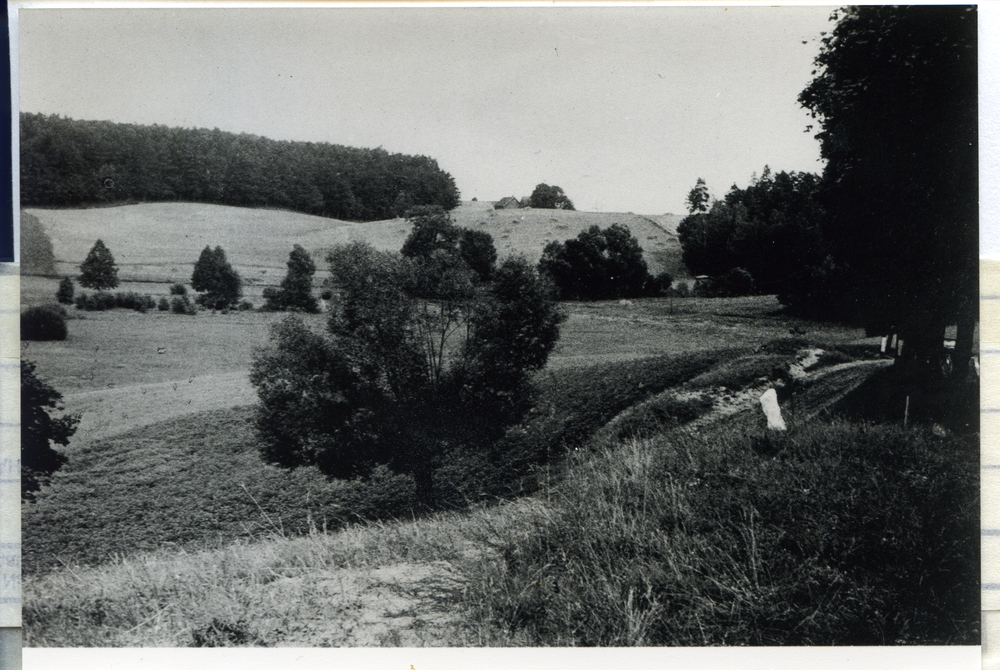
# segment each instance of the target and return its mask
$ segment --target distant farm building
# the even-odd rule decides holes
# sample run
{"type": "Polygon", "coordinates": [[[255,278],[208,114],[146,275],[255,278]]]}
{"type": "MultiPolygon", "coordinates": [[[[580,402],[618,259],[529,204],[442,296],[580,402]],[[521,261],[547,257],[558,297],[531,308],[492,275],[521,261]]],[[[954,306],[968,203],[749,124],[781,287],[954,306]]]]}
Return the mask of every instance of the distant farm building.
{"type": "Polygon", "coordinates": [[[495,205],[495,209],[512,209],[521,208],[521,204],[517,198],[512,196],[508,196],[501,199],[495,205]]]}

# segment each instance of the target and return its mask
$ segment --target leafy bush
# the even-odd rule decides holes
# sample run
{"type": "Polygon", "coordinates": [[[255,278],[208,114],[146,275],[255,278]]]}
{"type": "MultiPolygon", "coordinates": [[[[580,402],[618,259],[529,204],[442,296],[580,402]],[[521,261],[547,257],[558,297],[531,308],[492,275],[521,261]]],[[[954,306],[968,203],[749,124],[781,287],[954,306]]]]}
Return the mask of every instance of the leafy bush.
{"type": "Polygon", "coordinates": [[[75,289],[73,281],[70,277],[65,277],[60,281],[56,296],[57,301],[61,304],[73,304],[74,293],[75,289]]]}
{"type": "Polygon", "coordinates": [[[238,307],[238,311],[250,311],[254,309],[254,306],[252,302],[248,300],[242,300],[238,307]]]}
{"type": "Polygon", "coordinates": [[[539,271],[549,276],[558,289],[562,299],[592,300],[637,297],[659,292],[659,287],[650,275],[638,241],[625,226],[616,223],[605,230],[593,225],[575,238],[565,242],[553,241],[546,245],[538,265],[539,271]]]}
{"type": "Polygon", "coordinates": [[[231,305],[237,304],[242,295],[242,282],[239,275],[232,267],[226,257],[224,250],[218,246],[213,250],[206,245],[195,265],[191,282],[193,289],[200,293],[195,302],[211,309],[223,309],[231,305]]]}
{"type": "Polygon", "coordinates": [[[171,302],[171,312],[175,314],[188,315],[195,315],[197,312],[197,308],[189,299],[186,295],[184,296],[175,296],[171,302]]]}
{"type": "Polygon", "coordinates": [[[165,297],[161,297],[157,304],[158,311],[170,311],[170,301],[165,297]]]}
{"type": "Polygon", "coordinates": [[[64,308],[55,304],[51,304],[28,308],[20,317],[20,340],[25,341],[40,341],[65,340],[67,336],[66,315],[64,308]]]}
{"type": "Polygon", "coordinates": [[[251,379],[261,399],[256,420],[263,443],[261,452],[268,461],[288,467],[315,465],[328,475],[342,478],[366,475],[375,465],[386,464],[398,472],[414,475],[422,502],[433,503],[432,473],[451,444],[491,444],[528,409],[530,402],[529,372],[542,368],[558,337],[561,317],[546,283],[524,259],[508,259],[497,269],[490,284],[476,287],[471,272],[461,259],[436,246],[434,236],[414,238],[417,248],[432,248],[430,257],[408,258],[379,251],[360,243],[336,248],[329,258],[332,273],[341,287],[341,297],[330,319],[328,335],[314,333],[300,321],[290,317],[272,329],[273,346],[258,353],[251,368],[251,379]]]}
{"type": "Polygon", "coordinates": [[[178,283],[176,283],[170,286],[170,294],[173,295],[183,296],[187,294],[187,289],[185,285],[178,283]]]}
{"type": "Polygon", "coordinates": [[[552,186],[542,183],[536,186],[529,199],[530,205],[535,208],[550,209],[557,209],[574,210],[574,206],[572,202],[566,195],[561,187],[556,186],[552,186]]]}
{"type": "Polygon", "coordinates": [[[118,270],[113,256],[102,240],[98,239],[89,252],[87,257],[80,266],[81,274],[78,281],[82,286],[98,290],[108,289],[117,287],[119,283],[117,274],[118,270]]]}

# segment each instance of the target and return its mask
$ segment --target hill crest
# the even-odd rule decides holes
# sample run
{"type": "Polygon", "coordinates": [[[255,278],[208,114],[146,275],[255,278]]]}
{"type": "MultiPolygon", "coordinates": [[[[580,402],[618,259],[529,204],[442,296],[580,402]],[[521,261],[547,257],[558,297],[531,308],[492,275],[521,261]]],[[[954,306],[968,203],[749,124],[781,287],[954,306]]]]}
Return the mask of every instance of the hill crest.
{"type": "MultiPolygon", "coordinates": [[[[300,244],[309,251],[322,269],[327,251],[339,244],[362,240],[381,250],[399,251],[412,226],[403,218],[357,223],[282,210],[246,208],[198,203],[164,202],[111,207],[80,209],[26,209],[22,212],[35,217],[53,244],[55,274],[73,276],[96,239],[101,238],[116,257],[121,279],[128,281],[187,282],[202,248],[221,246],[232,264],[249,283],[267,285],[279,282],[284,273],[287,259],[294,244],[300,244]]],[[[680,259],[681,252],[675,229],[681,217],[536,209],[495,210],[490,202],[464,202],[450,213],[459,227],[486,231],[493,236],[500,257],[519,253],[535,263],[547,242],[569,240],[593,225],[605,228],[617,222],[628,227],[641,246],[652,273],[667,271],[677,277],[689,276],[680,259]]],[[[31,258],[22,258],[22,267],[32,267],[31,258]]]]}

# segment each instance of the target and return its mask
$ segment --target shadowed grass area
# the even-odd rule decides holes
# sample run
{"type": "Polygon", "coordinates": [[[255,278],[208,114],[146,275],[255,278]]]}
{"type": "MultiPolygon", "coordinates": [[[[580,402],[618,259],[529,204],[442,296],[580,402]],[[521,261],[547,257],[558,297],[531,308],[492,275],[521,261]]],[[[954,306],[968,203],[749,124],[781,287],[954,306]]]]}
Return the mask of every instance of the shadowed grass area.
{"type": "Polygon", "coordinates": [[[35,502],[22,508],[24,573],[44,571],[66,563],[91,565],[163,546],[205,547],[222,546],[239,539],[258,537],[274,533],[302,534],[312,528],[335,527],[363,518],[402,515],[412,504],[410,478],[381,471],[369,482],[328,480],[312,467],[289,471],[265,465],[258,456],[249,407],[191,415],[102,441],[96,441],[69,453],[69,460],[35,502]]]}

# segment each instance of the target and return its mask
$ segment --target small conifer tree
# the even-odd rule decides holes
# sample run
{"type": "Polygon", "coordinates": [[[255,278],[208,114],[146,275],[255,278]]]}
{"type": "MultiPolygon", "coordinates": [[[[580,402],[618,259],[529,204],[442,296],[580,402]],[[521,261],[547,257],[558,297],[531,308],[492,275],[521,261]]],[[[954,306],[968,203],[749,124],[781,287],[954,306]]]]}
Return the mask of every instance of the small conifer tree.
{"type": "Polygon", "coordinates": [[[72,304],[74,300],[75,285],[70,277],[64,277],[60,282],[56,295],[57,301],[62,304],[72,304]]]}
{"type": "Polygon", "coordinates": [[[114,257],[105,245],[102,240],[98,239],[80,266],[81,273],[78,282],[85,287],[100,290],[115,288],[119,285],[116,266],[114,257]]]}

